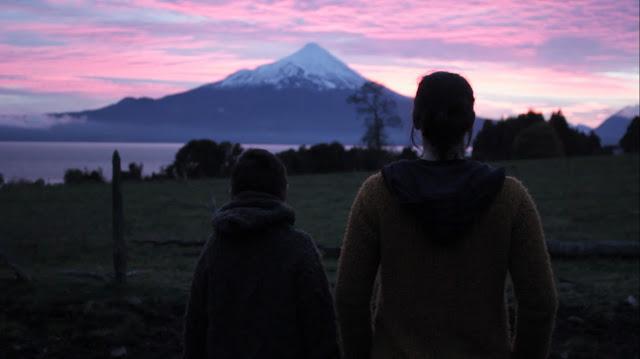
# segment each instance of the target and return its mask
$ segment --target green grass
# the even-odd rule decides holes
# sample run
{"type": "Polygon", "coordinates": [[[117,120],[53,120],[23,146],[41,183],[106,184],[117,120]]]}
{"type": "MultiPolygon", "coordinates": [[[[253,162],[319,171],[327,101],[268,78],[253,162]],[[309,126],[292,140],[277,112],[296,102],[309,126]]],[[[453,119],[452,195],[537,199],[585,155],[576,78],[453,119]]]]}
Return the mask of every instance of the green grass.
{"type": "Polygon", "coordinates": [[[529,189],[537,203],[542,217],[547,238],[562,240],[638,240],[640,231],[639,190],[640,175],[639,170],[640,160],[638,155],[630,156],[602,157],[521,161],[503,164],[510,174],[522,180],[529,189]]]}
{"type": "MultiPolygon", "coordinates": [[[[131,279],[128,288],[118,291],[102,283],[63,276],[59,271],[73,269],[108,273],[111,269],[111,245],[110,186],[97,184],[70,186],[5,186],[0,189],[0,250],[12,258],[36,279],[32,286],[17,285],[11,281],[11,272],[0,265],[0,337],[0,357],[37,357],[44,347],[49,348],[49,357],[103,357],[113,346],[126,345],[132,357],[156,357],[179,352],[179,325],[185,297],[199,248],[138,244],[133,241],[152,239],[205,240],[211,232],[210,221],[213,199],[219,207],[228,200],[228,181],[224,179],[182,182],[124,183],[125,232],[129,251],[129,268],[143,272],[131,279]],[[50,318],[50,325],[35,325],[41,317],[50,318]],[[143,299],[143,305],[128,303],[130,297],[143,299]],[[96,355],[88,354],[93,347],[100,348],[96,355]],[[156,335],[145,334],[149,326],[156,335]],[[3,353],[3,347],[14,348],[3,353]]],[[[639,156],[618,156],[567,159],[537,160],[499,163],[528,187],[539,207],[547,237],[560,240],[639,240],[639,156]]],[[[630,294],[639,299],[639,264],[637,260],[554,260],[562,304],[554,352],[588,353],[578,357],[597,357],[598,347],[606,348],[616,341],[603,333],[618,331],[616,324],[634,320],[637,327],[637,309],[628,314],[624,302],[630,294]],[[585,318],[586,323],[579,327],[567,317],[585,318]]],[[[298,226],[311,234],[318,243],[329,246],[340,244],[351,203],[360,185],[370,173],[342,173],[338,174],[294,176],[290,178],[289,202],[296,210],[298,226]]],[[[331,281],[335,278],[336,260],[326,260],[326,268],[331,281]]],[[[637,350],[637,346],[630,349],[623,332],[621,350],[637,350]]]]}

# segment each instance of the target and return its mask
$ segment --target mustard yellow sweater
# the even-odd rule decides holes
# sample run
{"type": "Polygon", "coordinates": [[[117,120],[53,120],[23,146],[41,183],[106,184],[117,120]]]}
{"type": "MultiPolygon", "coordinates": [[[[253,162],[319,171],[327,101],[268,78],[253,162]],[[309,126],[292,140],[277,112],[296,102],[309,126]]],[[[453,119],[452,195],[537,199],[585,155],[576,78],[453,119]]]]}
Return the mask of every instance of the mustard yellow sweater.
{"type": "Polygon", "coordinates": [[[382,176],[378,173],[365,180],[352,205],[339,262],[336,292],[337,314],[345,359],[446,358],[547,358],[557,305],[557,297],[552,271],[539,216],[534,203],[524,186],[514,178],[507,177],[501,190],[488,208],[475,222],[464,238],[449,246],[430,241],[422,226],[397,201],[386,187],[382,176]],[[504,291],[508,274],[513,282],[517,304],[517,322],[514,339],[510,335],[504,291]],[[376,274],[380,280],[373,291],[376,274]],[[371,311],[372,293],[375,310],[371,311]]]}

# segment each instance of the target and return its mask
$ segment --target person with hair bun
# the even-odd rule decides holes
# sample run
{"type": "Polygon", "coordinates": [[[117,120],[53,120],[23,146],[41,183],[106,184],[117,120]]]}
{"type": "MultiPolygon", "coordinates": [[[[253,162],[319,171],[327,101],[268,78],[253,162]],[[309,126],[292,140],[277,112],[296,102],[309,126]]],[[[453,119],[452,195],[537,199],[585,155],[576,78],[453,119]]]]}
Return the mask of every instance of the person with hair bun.
{"type": "Polygon", "coordinates": [[[422,78],[414,100],[413,127],[422,136],[423,154],[422,159],[393,162],[365,180],[356,196],[350,212],[338,266],[336,300],[340,336],[344,358],[544,358],[548,356],[552,331],[558,303],[552,270],[539,215],[533,200],[521,182],[505,175],[505,170],[464,158],[465,149],[469,144],[475,118],[473,89],[461,75],[447,72],[436,72],[422,78]],[[517,305],[515,327],[511,336],[505,297],[505,287],[508,276],[512,281],[517,305]]]}

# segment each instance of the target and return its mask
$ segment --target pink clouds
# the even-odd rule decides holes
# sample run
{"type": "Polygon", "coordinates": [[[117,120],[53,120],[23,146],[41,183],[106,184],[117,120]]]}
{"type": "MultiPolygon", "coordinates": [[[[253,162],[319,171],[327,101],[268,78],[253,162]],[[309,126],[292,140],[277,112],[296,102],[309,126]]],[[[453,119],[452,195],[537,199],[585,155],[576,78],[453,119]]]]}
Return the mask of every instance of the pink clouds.
{"type": "MultiPolygon", "coordinates": [[[[176,1],[140,0],[134,2],[52,1],[0,4],[0,89],[20,90],[23,96],[56,93],[87,97],[87,104],[108,103],[125,96],[161,96],[217,80],[240,68],[250,68],[286,55],[308,41],[317,41],[365,75],[407,95],[413,94],[418,76],[431,69],[449,69],[465,73],[475,85],[480,108],[489,117],[533,107],[547,109],[561,107],[577,121],[596,125],[603,111],[638,102],[638,63],[639,59],[638,2],[633,0],[611,2],[591,0],[578,2],[536,1],[448,2],[398,1],[276,1],[265,3],[253,1],[176,1]]],[[[35,113],[50,111],[50,102],[28,102],[35,113]]],[[[0,114],[17,108],[0,98],[0,114]]]]}
{"type": "Polygon", "coordinates": [[[357,70],[375,80],[386,84],[393,89],[408,96],[413,95],[420,77],[433,71],[444,70],[459,72],[467,78],[474,88],[477,98],[477,111],[480,115],[495,118],[503,117],[524,112],[531,108],[548,114],[561,108],[567,117],[573,122],[596,126],[609,115],[628,104],[637,102],[640,89],[637,79],[620,81],[617,77],[606,74],[511,65],[499,63],[454,61],[444,64],[436,59],[426,59],[422,61],[400,62],[388,65],[353,65],[357,70]]]}

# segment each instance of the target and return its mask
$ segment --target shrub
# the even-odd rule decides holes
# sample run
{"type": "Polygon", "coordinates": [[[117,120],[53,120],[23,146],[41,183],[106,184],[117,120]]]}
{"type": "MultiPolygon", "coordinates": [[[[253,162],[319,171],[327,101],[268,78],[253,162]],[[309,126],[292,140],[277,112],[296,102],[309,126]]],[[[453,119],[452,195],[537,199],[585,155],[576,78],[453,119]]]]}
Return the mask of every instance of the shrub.
{"type": "Polygon", "coordinates": [[[105,183],[106,181],[102,172],[101,168],[94,170],[83,169],[83,170],[73,168],[65,170],[64,179],[64,183],[67,184],[93,183],[105,183]]]}
{"type": "Polygon", "coordinates": [[[640,117],[636,116],[631,122],[628,127],[623,137],[619,142],[620,146],[625,152],[629,153],[636,152],[636,153],[640,151],[640,117]]]}
{"type": "Polygon", "coordinates": [[[395,160],[404,159],[414,159],[419,158],[417,154],[411,147],[406,147],[399,153],[383,150],[369,148],[355,147],[346,150],[343,145],[337,142],[325,143],[316,144],[310,147],[302,146],[297,150],[292,149],[277,153],[277,155],[285,165],[289,174],[328,173],[334,172],[357,171],[373,171],[379,169],[386,164],[395,160]]]}
{"type": "Polygon", "coordinates": [[[121,175],[123,180],[133,180],[137,181],[142,180],[143,164],[129,163],[128,167],[128,171],[122,171],[121,175]]]}
{"type": "Polygon", "coordinates": [[[560,140],[562,145],[564,154],[567,156],[582,156],[593,155],[602,153],[602,148],[598,136],[592,131],[587,135],[570,126],[569,125],[561,111],[559,110],[556,112],[552,113],[548,123],[554,129],[560,140]]]}
{"type": "Polygon", "coordinates": [[[475,138],[473,145],[473,157],[482,160],[506,160],[514,158],[514,142],[516,137],[527,128],[536,124],[545,122],[542,114],[531,110],[525,114],[521,114],[516,117],[512,117],[499,121],[485,121],[482,129],[475,138]]]}
{"type": "Polygon", "coordinates": [[[178,151],[172,164],[165,169],[165,174],[169,177],[190,178],[217,177],[229,174],[231,168],[243,150],[240,144],[227,142],[222,142],[218,144],[214,141],[206,139],[191,140],[178,151]]]}
{"type": "Polygon", "coordinates": [[[514,158],[520,159],[545,158],[563,156],[562,144],[553,128],[545,122],[539,122],[523,130],[514,140],[513,151],[514,158]]]}
{"type": "Polygon", "coordinates": [[[408,146],[403,148],[398,157],[398,159],[414,160],[419,158],[418,154],[414,149],[414,148],[408,146]]]}

